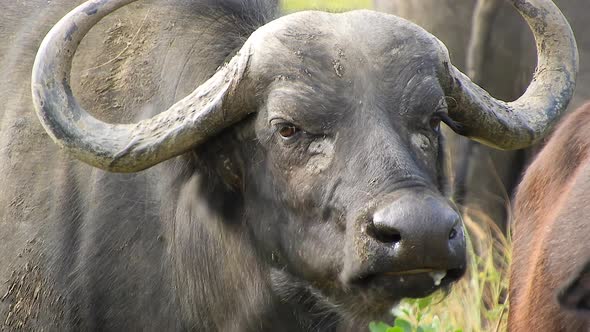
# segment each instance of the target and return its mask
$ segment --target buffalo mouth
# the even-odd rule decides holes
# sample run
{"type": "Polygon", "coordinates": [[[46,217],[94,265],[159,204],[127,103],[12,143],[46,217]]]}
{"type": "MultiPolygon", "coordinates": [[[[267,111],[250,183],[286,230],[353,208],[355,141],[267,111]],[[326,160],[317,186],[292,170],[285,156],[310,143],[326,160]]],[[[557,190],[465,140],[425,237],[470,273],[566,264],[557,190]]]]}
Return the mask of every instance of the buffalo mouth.
{"type": "Polygon", "coordinates": [[[421,268],[408,270],[384,272],[365,275],[355,280],[352,285],[366,291],[373,293],[377,293],[383,298],[389,298],[392,302],[396,302],[403,298],[418,298],[425,297],[440,289],[446,289],[462,277],[465,272],[465,267],[459,267],[445,270],[430,268],[421,268]]]}

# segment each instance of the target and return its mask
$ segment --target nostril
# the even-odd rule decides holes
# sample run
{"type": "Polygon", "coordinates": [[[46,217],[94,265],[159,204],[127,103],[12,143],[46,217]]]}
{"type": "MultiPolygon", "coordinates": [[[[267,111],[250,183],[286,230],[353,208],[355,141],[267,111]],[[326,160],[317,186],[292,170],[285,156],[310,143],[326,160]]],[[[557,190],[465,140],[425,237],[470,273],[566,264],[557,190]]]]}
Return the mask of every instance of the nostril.
{"type": "Polygon", "coordinates": [[[375,239],[380,242],[385,243],[390,243],[394,244],[401,241],[401,233],[396,229],[392,227],[385,227],[373,224],[367,230],[367,234],[375,239]]]}
{"type": "Polygon", "coordinates": [[[456,238],[458,232],[457,231],[455,227],[453,227],[450,232],[449,235],[449,239],[451,240],[455,238],[456,238]]]}

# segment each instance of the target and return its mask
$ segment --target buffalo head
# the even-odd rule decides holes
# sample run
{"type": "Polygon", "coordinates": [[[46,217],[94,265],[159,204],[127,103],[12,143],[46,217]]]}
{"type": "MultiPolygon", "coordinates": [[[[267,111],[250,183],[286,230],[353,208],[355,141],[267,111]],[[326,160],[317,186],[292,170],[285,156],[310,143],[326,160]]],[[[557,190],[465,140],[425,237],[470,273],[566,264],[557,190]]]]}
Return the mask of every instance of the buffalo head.
{"type": "Polygon", "coordinates": [[[37,56],[32,82],[35,106],[40,119],[50,136],[71,155],[93,166],[116,172],[136,172],[194,149],[222,131],[240,122],[243,147],[238,148],[245,157],[239,187],[246,226],[271,269],[273,284],[284,291],[290,287],[304,287],[333,306],[369,316],[384,312],[403,297],[422,297],[458,279],[465,271],[466,257],[464,230],[457,210],[443,194],[443,175],[439,128],[441,120],[459,133],[500,148],[521,148],[540,139],[564,109],[573,91],[577,65],[576,43],[564,18],[549,0],[513,1],[535,32],[539,49],[539,69],[526,94],[511,104],[494,99],[451,65],[445,45],[417,26],[397,17],[370,11],[358,11],[341,14],[306,12],[289,15],[271,22],[255,31],[232,59],[190,95],[158,115],[134,124],[109,124],[97,120],[79,106],[68,85],[72,58],[83,35],[103,16],[134,0],[91,1],[71,12],[48,34],[37,56]]]}

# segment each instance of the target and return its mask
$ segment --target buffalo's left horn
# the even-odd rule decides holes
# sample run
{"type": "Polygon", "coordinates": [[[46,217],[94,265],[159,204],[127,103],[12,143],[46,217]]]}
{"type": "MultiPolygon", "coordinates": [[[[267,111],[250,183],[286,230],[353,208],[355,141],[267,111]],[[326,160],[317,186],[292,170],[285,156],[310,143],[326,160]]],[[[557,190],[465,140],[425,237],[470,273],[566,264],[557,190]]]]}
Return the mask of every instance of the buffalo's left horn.
{"type": "Polygon", "coordinates": [[[502,149],[519,149],[533,144],[546,135],[566,108],[573,94],[578,68],[578,54],[575,39],[568,22],[551,0],[509,0],[525,19],[533,32],[537,46],[538,62],[533,79],[524,94],[514,102],[504,102],[495,99],[453,66],[449,66],[450,76],[445,90],[447,95],[455,99],[457,107],[450,107],[449,115],[462,126],[461,134],[490,146],[502,149]]]}
{"type": "Polygon", "coordinates": [[[133,172],[142,170],[190,150],[224,128],[247,116],[237,111],[248,109],[236,107],[230,109],[227,105],[231,95],[236,93],[237,85],[244,76],[250,55],[250,43],[246,42],[238,54],[226,65],[221,68],[208,80],[186,97],[172,106],[167,110],[151,118],[132,124],[111,124],[100,121],[83,109],[73,95],[69,83],[72,60],[79,44],[85,35],[100,19],[119,8],[137,0],[93,0],[82,4],[63,18],[55,25],[42,42],[35,61],[32,77],[32,91],[35,110],[43,126],[55,142],[73,156],[91,165],[105,170],[117,172],[133,172]]]}

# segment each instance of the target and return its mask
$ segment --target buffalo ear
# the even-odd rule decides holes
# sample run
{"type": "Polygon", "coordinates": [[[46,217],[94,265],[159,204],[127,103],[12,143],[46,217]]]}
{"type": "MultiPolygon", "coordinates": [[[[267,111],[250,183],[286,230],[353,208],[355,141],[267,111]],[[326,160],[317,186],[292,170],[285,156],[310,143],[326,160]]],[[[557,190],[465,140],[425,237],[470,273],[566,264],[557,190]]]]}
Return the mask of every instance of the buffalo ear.
{"type": "Polygon", "coordinates": [[[590,313],[590,259],[581,270],[568,282],[565,285],[558,293],[558,300],[560,305],[568,309],[583,311],[590,313]]]}
{"type": "Polygon", "coordinates": [[[233,191],[238,192],[242,191],[245,171],[243,156],[237,151],[230,147],[240,146],[241,144],[230,132],[221,139],[226,143],[231,140],[232,144],[222,144],[220,140],[216,140],[210,145],[209,157],[212,158],[214,165],[211,166],[219,177],[222,183],[233,191]],[[225,136],[233,136],[226,138],[225,136]]]}

